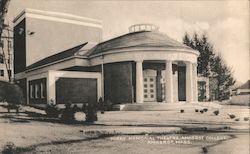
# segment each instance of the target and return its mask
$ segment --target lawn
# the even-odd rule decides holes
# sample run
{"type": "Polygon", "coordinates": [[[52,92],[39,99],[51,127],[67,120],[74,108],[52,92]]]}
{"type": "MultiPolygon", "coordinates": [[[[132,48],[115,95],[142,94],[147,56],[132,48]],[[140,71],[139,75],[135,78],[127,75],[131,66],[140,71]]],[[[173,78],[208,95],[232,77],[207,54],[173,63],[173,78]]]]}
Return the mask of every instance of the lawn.
{"type": "MultiPolygon", "coordinates": [[[[249,117],[249,108],[242,106],[223,106],[219,109],[220,113],[217,117],[212,113],[216,108],[209,107],[206,113],[195,112],[193,108],[183,108],[185,113],[180,113],[180,109],[175,109],[168,111],[111,111],[104,114],[98,113],[98,121],[90,125],[85,123],[69,125],[56,121],[40,120],[42,118],[30,117],[23,113],[17,115],[14,113],[4,113],[5,109],[0,108],[0,140],[0,148],[7,142],[12,142],[24,153],[108,153],[160,153],[169,153],[172,151],[179,153],[185,152],[196,153],[200,153],[204,145],[211,151],[220,150],[229,150],[225,146],[229,147],[240,141],[244,146],[249,144],[249,121],[243,121],[244,117],[249,117]],[[123,136],[140,136],[151,135],[155,136],[172,135],[184,135],[193,136],[198,134],[202,135],[211,136],[221,136],[225,138],[224,140],[215,140],[211,142],[200,140],[186,144],[180,142],[173,144],[168,144],[157,142],[150,144],[148,139],[142,141],[134,139],[124,139],[123,136]],[[229,113],[234,114],[240,121],[236,121],[228,116],[229,113]]],[[[241,148],[242,153],[246,152],[245,148],[241,148]]]]}

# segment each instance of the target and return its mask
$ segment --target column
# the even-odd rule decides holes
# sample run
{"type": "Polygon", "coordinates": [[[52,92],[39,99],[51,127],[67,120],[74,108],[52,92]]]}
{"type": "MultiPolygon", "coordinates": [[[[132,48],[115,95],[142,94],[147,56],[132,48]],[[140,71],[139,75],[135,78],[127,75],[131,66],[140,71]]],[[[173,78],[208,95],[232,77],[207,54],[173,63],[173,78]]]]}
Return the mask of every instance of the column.
{"type": "Polygon", "coordinates": [[[161,69],[157,69],[156,84],[156,90],[157,102],[162,102],[162,89],[161,80],[162,76],[161,73],[161,69]]]}
{"type": "Polygon", "coordinates": [[[56,84],[55,86],[56,82],[56,74],[54,73],[57,73],[53,71],[49,71],[47,77],[47,101],[50,102],[51,102],[52,99],[53,101],[53,103],[56,104],[56,84]]]}
{"type": "Polygon", "coordinates": [[[143,98],[144,100],[143,93],[143,73],[142,60],[138,60],[140,61],[136,61],[136,103],[142,103],[144,102],[143,98]]]}
{"type": "Polygon", "coordinates": [[[178,102],[179,101],[178,98],[178,66],[177,65],[173,65],[175,66],[174,71],[173,78],[173,82],[174,86],[173,84],[174,92],[174,102],[178,102]]]}
{"type": "Polygon", "coordinates": [[[166,65],[165,69],[166,68],[165,72],[166,88],[165,94],[166,102],[167,103],[173,103],[173,82],[172,67],[172,61],[168,60],[166,60],[166,65]]]}
{"type": "Polygon", "coordinates": [[[194,102],[198,102],[198,86],[196,85],[198,85],[197,81],[198,83],[197,78],[197,64],[195,64],[197,63],[193,64],[193,100],[194,102]]]}
{"type": "Polygon", "coordinates": [[[194,91],[193,86],[193,69],[192,64],[191,62],[187,62],[186,65],[186,101],[189,102],[193,102],[193,89],[194,91]]]}

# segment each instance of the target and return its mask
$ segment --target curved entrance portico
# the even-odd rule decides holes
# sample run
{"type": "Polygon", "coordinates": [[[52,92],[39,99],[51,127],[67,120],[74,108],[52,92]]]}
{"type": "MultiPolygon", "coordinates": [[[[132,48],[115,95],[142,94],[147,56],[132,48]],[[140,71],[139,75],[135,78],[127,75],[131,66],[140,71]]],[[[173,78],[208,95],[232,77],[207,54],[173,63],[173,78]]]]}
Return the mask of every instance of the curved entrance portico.
{"type": "Polygon", "coordinates": [[[196,64],[186,61],[187,62],[179,61],[172,61],[168,60],[162,61],[149,60],[141,62],[136,62],[136,87],[137,91],[136,100],[137,103],[150,102],[155,102],[172,103],[182,101],[193,102],[197,101],[197,84],[195,84],[197,81],[196,64]]]}
{"type": "MultiPolygon", "coordinates": [[[[112,73],[111,69],[106,69],[109,74],[115,74],[116,78],[123,79],[122,83],[117,83],[120,85],[109,85],[107,80],[108,87],[105,94],[109,94],[108,98],[121,103],[129,101],[138,103],[151,102],[157,102],[172,103],[181,101],[192,102],[197,102],[197,76],[196,65],[199,52],[176,41],[161,33],[152,31],[141,31],[135,33],[133,32],[109,41],[100,44],[93,49],[92,54],[89,55],[89,66],[106,65],[112,65],[120,72],[119,68],[122,64],[122,67],[126,68],[126,72],[118,73],[112,73]],[[112,86],[116,88],[116,89],[123,88],[122,85],[126,86],[127,94],[125,91],[118,94],[118,92],[113,90],[112,86]],[[132,93],[132,96],[130,100],[126,99],[119,99],[118,97],[124,97],[132,93]],[[128,79],[124,80],[125,73],[127,73],[128,79]],[[118,96],[115,98],[111,97],[118,96]],[[153,84],[151,88],[151,84],[153,84]]],[[[111,75],[108,76],[111,82],[111,75]]]]}

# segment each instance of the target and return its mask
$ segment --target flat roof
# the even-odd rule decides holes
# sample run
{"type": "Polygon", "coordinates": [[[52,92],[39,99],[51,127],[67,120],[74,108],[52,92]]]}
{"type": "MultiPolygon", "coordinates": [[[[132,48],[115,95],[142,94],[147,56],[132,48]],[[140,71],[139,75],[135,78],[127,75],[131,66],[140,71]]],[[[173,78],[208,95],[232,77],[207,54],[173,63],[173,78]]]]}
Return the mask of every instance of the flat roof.
{"type": "Polygon", "coordinates": [[[95,24],[102,24],[102,21],[97,19],[89,18],[75,15],[71,14],[58,12],[48,11],[39,10],[27,8],[25,9],[14,18],[13,23],[17,23],[16,24],[20,22],[21,21],[20,19],[24,18],[26,14],[32,14],[45,16],[49,17],[60,18],[71,20],[73,20],[81,22],[87,22],[95,24]]]}

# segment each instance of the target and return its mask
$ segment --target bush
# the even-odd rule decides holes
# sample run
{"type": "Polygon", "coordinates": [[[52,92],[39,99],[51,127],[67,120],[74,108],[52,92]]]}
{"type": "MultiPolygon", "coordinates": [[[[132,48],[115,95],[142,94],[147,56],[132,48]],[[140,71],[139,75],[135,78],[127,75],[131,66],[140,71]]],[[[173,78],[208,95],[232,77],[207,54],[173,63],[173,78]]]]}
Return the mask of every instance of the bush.
{"type": "Polygon", "coordinates": [[[216,116],[217,115],[219,114],[219,110],[217,110],[213,112],[216,116]]]}
{"type": "Polygon", "coordinates": [[[16,154],[17,153],[17,149],[14,143],[12,142],[7,142],[3,147],[2,154],[16,154]]]}
{"type": "Polygon", "coordinates": [[[248,117],[244,117],[244,121],[248,121],[250,119],[248,117]]]}
{"type": "Polygon", "coordinates": [[[86,121],[89,122],[93,122],[98,120],[97,115],[97,108],[95,103],[92,103],[88,105],[87,110],[85,114],[86,114],[86,121]]]}
{"type": "Polygon", "coordinates": [[[230,119],[234,119],[236,116],[233,114],[228,114],[230,118],[230,119]]]}
{"type": "Polygon", "coordinates": [[[236,118],[235,121],[240,121],[240,119],[238,118],[236,118]]]}
{"type": "Polygon", "coordinates": [[[73,123],[74,121],[74,110],[75,109],[71,108],[71,104],[69,103],[65,105],[65,109],[63,111],[62,115],[61,120],[66,123],[73,123]]]}
{"type": "Polygon", "coordinates": [[[52,104],[48,104],[46,107],[45,111],[47,116],[49,117],[58,118],[60,113],[61,112],[57,109],[56,105],[52,104]]]}
{"type": "Polygon", "coordinates": [[[23,93],[21,89],[18,85],[5,82],[1,82],[0,85],[0,97],[1,101],[5,101],[11,104],[22,104],[24,101],[23,93]]]}

